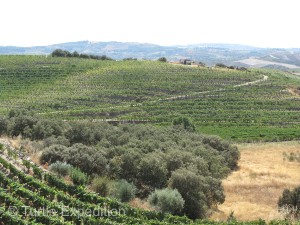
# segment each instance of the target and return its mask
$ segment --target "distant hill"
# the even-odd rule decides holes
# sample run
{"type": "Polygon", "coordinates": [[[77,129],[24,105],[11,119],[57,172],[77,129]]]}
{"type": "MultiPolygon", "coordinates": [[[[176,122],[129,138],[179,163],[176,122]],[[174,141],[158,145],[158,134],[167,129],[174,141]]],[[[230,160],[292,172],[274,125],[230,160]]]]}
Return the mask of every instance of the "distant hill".
{"type": "Polygon", "coordinates": [[[183,58],[188,58],[196,61],[200,61],[210,65],[218,63],[223,63],[229,65],[243,65],[247,67],[261,67],[261,65],[250,63],[245,59],[255,59],[264,60],[264,66],[272,66],[281,63],[294,65],[286,67],[289,68],[300,67],[300,49],[281,49],[259,48],[250,46],[230,44],[198,44],[182,46],[163,46],[145,43],[127,42],[100,42],[80,41],[78,42],[73,42],[57,44],[46,46],[23,47],[9,46],[0,46],[0,54],[4,55],[11,54],[28,54],[49,54],[54,50],[59,48],[70,51],[77,51],[81,53],[101,55],[106,55],[115,59],[120,59],[132,57],[140,59],[156,59],[163,56],[167,57],[168,60],[177,61],[183,58]]]}
{"type": "Polygon", "coordinates": [[[291,64],[286,63],[282,63],[283,61],[278,60],[276,61],[266,60],[255,58],[247,58],[249,59],[245,59],[237,61],[237,63],[241,63],[248,67],[265,68],[269,68],[278,69],[282,70],[295,69],[299,68],[299,66],[291,64]]]}

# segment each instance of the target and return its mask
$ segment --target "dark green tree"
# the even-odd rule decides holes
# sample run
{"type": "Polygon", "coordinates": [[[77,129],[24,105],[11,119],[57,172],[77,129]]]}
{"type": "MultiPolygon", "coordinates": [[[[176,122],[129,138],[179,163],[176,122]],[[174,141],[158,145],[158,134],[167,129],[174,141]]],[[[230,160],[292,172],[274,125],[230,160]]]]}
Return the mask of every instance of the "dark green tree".
{"type": "Polygon", "coordinates": [[[86,54],[80,54],[79,58],[80,56],[80,58],[89,59],[90,57],[90,55],[86,54]]]}
{"type": "Polygon", "coordinates": [[[167,58],[165,57],[161,57],[157,60],[160,62],[167,62],[167,58]]]}
{"type": "Polygon", "coordinates": [[[183,211],[190,219],[205,218],[207,211],[212,205],[219,203],[223,203],[225,199],[222,186],[220,181],[210,177],[206,177],[198,175],[194,172],[187,169],[180,169],[174,172],[173,172],[169,182],[169,186],[173,189],[177,189],[182,196],[185,201],[185,206],[183,211]]]}
{"type": "Polygon", "coordinates": [[[78,143],[68,148],[67,152],[65,152],[65,155],[64,160],[75,167],[77,167],[82,171],[88,174],[92,174],[95,173],[99,175],[105,175],[106,173],[106,169],[107,161],[105,157],[104,157],[102,153],[93,147],[89,147],[84,145],[80,143],[78,143]]]}
{"type": "Polygon", "coordinates": [[[120,159],[117,161],[116,162],[119,168],[120,169],[118,174],[119,176],[119,178],[127,180],[131,182],[136,182],[136,180],[138,176],[138,167],[142,159],[142,154],[137,150],[127,150],[125,153],[118,157],[120,159]]]}
{"type": "Polygon", "coordinates": [[[72,54],[68,51],[60,49],[57,49],[55,50],[51,53],[52,58],[53,57],[70,57],[72,54]]]}
{"type": "Polygon", "coordinates": [[[78,52],[76,51],[75,50],[72,54],[73,57],[77,57],[78,58],[80,56],[78,52]]]}
{"type": "Polygon", "coordinates": [[[138,167],[138,175],[139,179],[142,184],[147,185],[153,188],[160,188],[164,187],[167,183],[167,173],[168,173],[166,164],[162,157],[155,153],[151,153],[146,155],[145,156],[145,157],[141,159],[141,160],[138,167]]]}
{"type": "Polygon", "coordinates": [[[109,186],[110,186],[112,181],[106,177],[96,177],[92,180],[91,185],[91,189],[95,192],[99,194],[104,197],[108,196],[109,192],[109,186]]]}
{"type": "Polygon", "coordinates": [[[190,118],[184,117],[179,117],[173,120],[173,125],[178,127],[182,127],[186,130],[191,131],[195,131],[195,126],[192,122],[190,118]]]}
{"type": "Polygon", "coordinates": [[[232,146],[228,141],[224,140],[217,136],[205,136],[202,143],[207,144],[221,153],[221,154],[225,159],[226,163],[230,169],[235,170],[233,169],[237,169],[238,165],[239,164],[237,164],[240,157],[240,153],[237,147],[236,146],[232,146]]]}

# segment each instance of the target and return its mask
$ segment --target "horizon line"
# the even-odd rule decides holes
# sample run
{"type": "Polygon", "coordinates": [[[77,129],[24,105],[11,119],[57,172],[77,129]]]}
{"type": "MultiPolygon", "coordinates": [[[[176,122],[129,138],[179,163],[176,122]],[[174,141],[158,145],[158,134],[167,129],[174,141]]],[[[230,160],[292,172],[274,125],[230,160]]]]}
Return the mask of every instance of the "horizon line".
{"type": "Polygon", "coordinates": [[[139,44],[143,44],[154,45],[164,47],[192,47],[190,46],[197,47],[215,47],[209,45],[224,45],[231,46],[229,45],[238,46],[251,48],[264,49],[299,49],[300,47],[259,47],[254,45],[246,44],[235,43],[209,42],[198,43],[184,44],[175,44],[169,45],[163,44],[159,44],[148,42],[128,41],[119,41],[115,40],[109,41],[99,41],[83,40],[79,40],[77,41],[69,41],[50,44],[38,45],[32,45],[28,46],[22,45],[0,45],[0,47],[10,47],[27,48],[42,47],[58,45],[73,43],[88,42],[92,44],[101,43],[122,43],[139,44]]]}

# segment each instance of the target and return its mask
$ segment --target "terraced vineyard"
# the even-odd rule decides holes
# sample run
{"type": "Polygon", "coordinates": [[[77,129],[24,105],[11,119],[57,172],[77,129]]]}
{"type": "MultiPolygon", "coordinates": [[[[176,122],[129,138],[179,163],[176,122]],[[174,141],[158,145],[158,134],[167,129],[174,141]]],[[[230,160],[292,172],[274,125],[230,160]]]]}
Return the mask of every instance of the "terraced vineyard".
{"type": "MultiPolygon", "coordinates": [[[[154,225],[183,224],[246,224],[252,225],[259,224],[267,224],[261,220],[257,221],[240,223],[235,221],[229,222],[195,221],[190,220],[185,217],[166,215],[156,212],[132,208],[128,205],[106,198],[101,197],[94,193],[89,192],[83,187],[66,184],[55,176],[44,171],[30,161],[25,160],[21,161],[20,156],[21,152],[6,146],[5,150],[1,150],[0,161],[0,224],[10,225],[49,224],[79,224],[101,224],[105,225],[130,224],[150,224],[154,225]],[[15,167],[12,162],[16,165],[15,167]]],[[[272,224],[282,224],[274,221],[272,224]]]]}
{"type": "Polygon", "coordinates": [[[45,117],[72,120],[81,120],[85,119],[99,121],[105,120],[115,122],[122,120],[146,123],[154,123],[162,126],[170,124],[175,117],[182,116],[192,117],[198,131],[211,134],[217,134],[224,138],[239,141],[267,140],[271,141],[296,139],[300,137],[299,124],[300,96],[290,90],[300,87],[300,78],[292,74],[268,70],[256,70],[246,71],[223,69],[182,66],[150,61],[103,61],[72,58],[56,58],[40,56],[0,56],[0,113],[4,115],[12,108],[32,108],[45,117]]]}

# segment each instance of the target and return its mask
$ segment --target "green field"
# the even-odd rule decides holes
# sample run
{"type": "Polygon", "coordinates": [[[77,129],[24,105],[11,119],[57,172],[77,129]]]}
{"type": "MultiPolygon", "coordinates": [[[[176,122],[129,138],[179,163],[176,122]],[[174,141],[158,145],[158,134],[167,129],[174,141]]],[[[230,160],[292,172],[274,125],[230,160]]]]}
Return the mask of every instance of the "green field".
{"type": "Polygon", "coordinates": [[[97,121],[108,120],[116,121],[123,120],[130,120],[142,123],[152,123],[162,126],[170,124],[175,117],[182,116],[190,117],[194,122],[198,131],[210,134],[215,134],[234,141],[248,141],[265,140],[269,141],[298,139],[300,135],[299,115],[300,105],[300,97],[292,94],[287,90],[292,87],[300,87],[300,77],[286,73],[270,70],[253,70],[247,71],[183,66],[151,61],[107,61],[73,58],[56,58],[41,56],[0,56],[0,113],[6,115],[10,109],[21,108],[31,108],[44,117],[71,120],[93,120],[97,121]],[[257,81],[248,85],[244,84],[257,81]]]}

